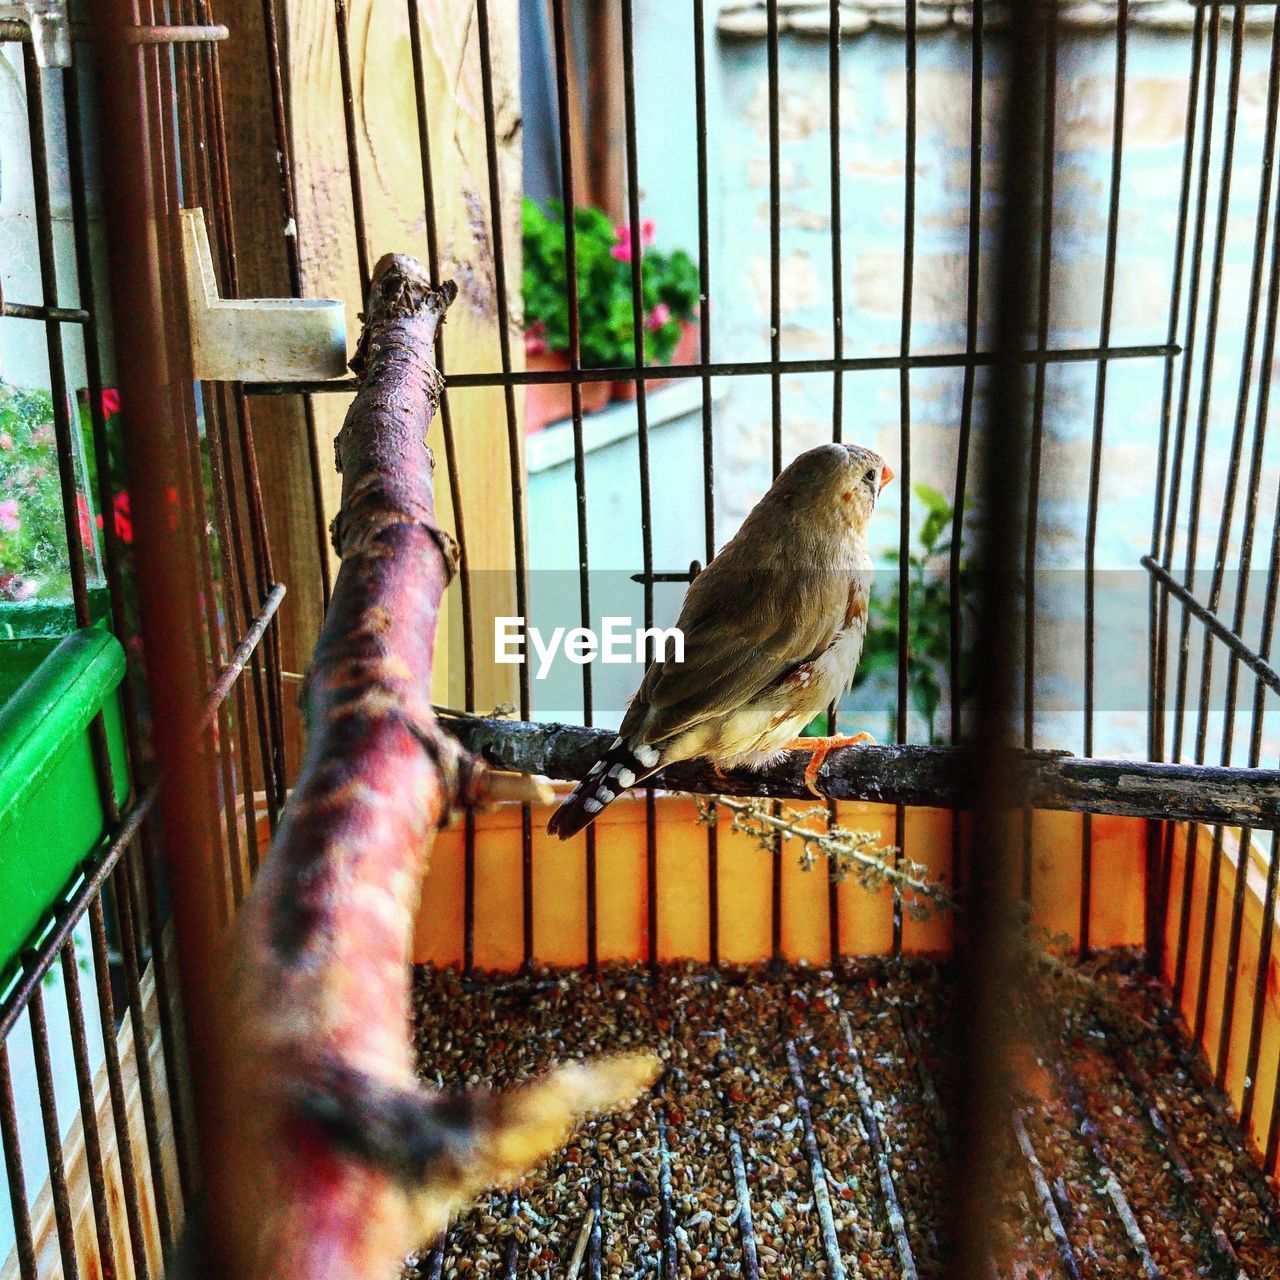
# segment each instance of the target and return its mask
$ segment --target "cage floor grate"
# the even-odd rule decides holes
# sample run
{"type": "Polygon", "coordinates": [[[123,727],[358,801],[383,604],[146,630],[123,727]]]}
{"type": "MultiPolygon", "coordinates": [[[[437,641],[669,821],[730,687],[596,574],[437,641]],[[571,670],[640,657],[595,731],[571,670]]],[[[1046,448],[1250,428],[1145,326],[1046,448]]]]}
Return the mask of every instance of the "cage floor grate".
{"type": "MultiPolygon", "coordinates": [[[[596,980],[579,973],[466,979],[454,971],[422,970],[416,982],[416,1017],[422,1074],[442,1086],[509,1082],[564,1058],[636,1046],[657,1047],[668,1063],[656,1093],[627,1116],[603,1118],[512,1192],[487,1199],[457,1218],[445,1239],[410,1263],[413,1276],[679,1277],[940,1276],[947,1148],[946,976],[928,964],[860,962],[832,971],[797,968],[735,972],[693,966],[608,969],[596,980]]],[[[1272,1200],[1231,1119],[1209,1104],[1182,1043],[1159,1029],[1160,1004],[1142,979],[1111,971],[1067,980],[1053,1013],[1052,1052],[1036,1055],[1020,1072],[1025,1087],[1010,1110],[1010,1155],[1003,1218],[989,1261],[991,1276],[1280,1276],[1280,1239],[1272,1200]]]]}

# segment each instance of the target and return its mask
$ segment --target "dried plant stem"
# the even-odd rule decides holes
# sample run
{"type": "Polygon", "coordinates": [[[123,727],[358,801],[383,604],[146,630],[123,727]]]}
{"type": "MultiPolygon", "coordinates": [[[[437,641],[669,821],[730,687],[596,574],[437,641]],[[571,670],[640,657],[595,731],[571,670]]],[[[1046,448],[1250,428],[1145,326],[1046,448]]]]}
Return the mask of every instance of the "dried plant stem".
{"type": "MultiPolygon", "coordinates": [[[[929,869],[905,858],[895,865],[895,848],[881,845],[876,835],[835,825],[827,827],[828,812],[824,805],[805,810],[781,809],[775,813],[770,802],[762,800],[739,800],[720,795],[714,802],[734,815],[732,829],[754,837],[767,851],[773,852],[775,837],[801,840],[800,862],[807,870],[821,860],[830,863],[832,877],[840,882],[853,873],[864,887],[875,889],[891,884],[910,896],[905,903],[914,918],[923,919],[954,905],[944,886],[929,878],[929,869]]],[[[703,822],[714,822],[715,807],[699,802],[699,812],[703,822]]]]}

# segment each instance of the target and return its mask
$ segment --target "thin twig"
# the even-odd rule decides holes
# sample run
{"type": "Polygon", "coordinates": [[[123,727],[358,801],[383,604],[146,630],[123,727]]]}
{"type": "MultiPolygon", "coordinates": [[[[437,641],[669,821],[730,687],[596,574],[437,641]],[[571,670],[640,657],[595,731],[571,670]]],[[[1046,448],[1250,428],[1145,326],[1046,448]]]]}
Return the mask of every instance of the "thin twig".
{"type": "MultiPolygon", "coordinates": [[[[873,833],[853,830],[839,825],[817,829],[808,825],[819,819],[825,823],[829,815],[822,805],[806,810],[783,809],[776,813],[768,802],[751,800],[741,801],[720,795],[714,802],[734,815],[731,829],[752,836],[772,853],[776,837],[801,840],[800,864],[808,869],[821,859],[830,863],[833,878],[839,882],[852,872],[863,886],[874,890],[890,884],[913,895],[907,905],[914,918],[920,919],[950,908],[953,902],[942,884],[928,878],[929,868],[904,858],[894,864],[895,848],[881,845],[873,833]]],[[[708,824],[715,821],[715,809],[699,800],[700,819],[708,824]]]]}

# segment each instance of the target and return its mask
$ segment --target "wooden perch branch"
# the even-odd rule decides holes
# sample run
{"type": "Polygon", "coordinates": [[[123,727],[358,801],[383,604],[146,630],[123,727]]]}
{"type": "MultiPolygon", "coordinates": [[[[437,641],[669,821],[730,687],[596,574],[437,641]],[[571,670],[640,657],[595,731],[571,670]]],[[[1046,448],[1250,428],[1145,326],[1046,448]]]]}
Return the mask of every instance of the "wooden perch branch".
{"type": "MultiPolygon", "coordinates": [[[[1008,792],[1027,807],[1271,828],[1280,823],[1280,771],[1083,758],[1048,751],[1010,751],[1007,758],[1012,777],[1008,792]]],[[[820,774],[820,786],[831,799],[965,808],[974,755],[968,749],[895,745],[854,747],[831,752],[820,774]]],[[[552,723],[532,723],[470,717],[447,717],[440,723],[461,745],[493,767],[577,780],[583,777],[612,741],[613,731],[552,723]]],[[[698,794],[813,799],[803,780],[808,754],[792,752],[766,771],[739,769],[718,774],[709,762],[691,759],[654,775],[654,786],[698,794]]]]}
{"type": "Polygon", "coordinates": [[[205,1236],[193,1248],[208,1275],[287,1280],[393,1277],[405,1254],[442,1230],[451,1212],[488,1184],[508,1183],[564,1141],[579,1115],[628,1104],[656,1075],[656,1060],[638,1055],[563,1066],[544,1079],[501,1094],[446,1094],[419,1087],[408,1037],[410,1006],[409,944],[430,839],[456,800],[474,798],[485,770],[437,725],[430,699],[433,648],[441,597],[455,566],[454,544],[436,522],[432,493],[433,459],[424,439],[442,387],[432,359],[434,336],[456,291],[451,283],[435,289],[414,259],[388,255],[375,270],[354,368],[362,383],[336,442],[343,501],[332,531],[342,563],[303,695],[310,736],[300,777],[270,853],[238,922],[228,1026],[234,1075],[222,1105],[226,1136],[205,1236]]]}

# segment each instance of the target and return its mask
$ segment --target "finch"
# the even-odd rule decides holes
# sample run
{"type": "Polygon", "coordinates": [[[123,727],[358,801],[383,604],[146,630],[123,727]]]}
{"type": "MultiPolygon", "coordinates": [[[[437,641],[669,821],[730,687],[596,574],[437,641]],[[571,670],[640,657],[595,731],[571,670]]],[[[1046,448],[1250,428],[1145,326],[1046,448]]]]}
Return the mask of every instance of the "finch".
{"type": "Polygon", "coordinates": [[[677,624],[684,637],[683,661],[653,661],[629,705],[616,739],[551,817],[547,830],[567,840],[585,827],[616,797],[671,763],[696,757],[709,758],[718,768],[767,766],[789,748],[813,752],[805,777],[816,795],[818,771],[828,751],[869,737],[796,739],[795,735],[848,688],[857,667],[865,638],[872,566],[865,535],[879,496],[894,473],[880,456],[864,447],[832,443],[804,452],[782,471],[734,537],[690,584],[677,624]]]}

